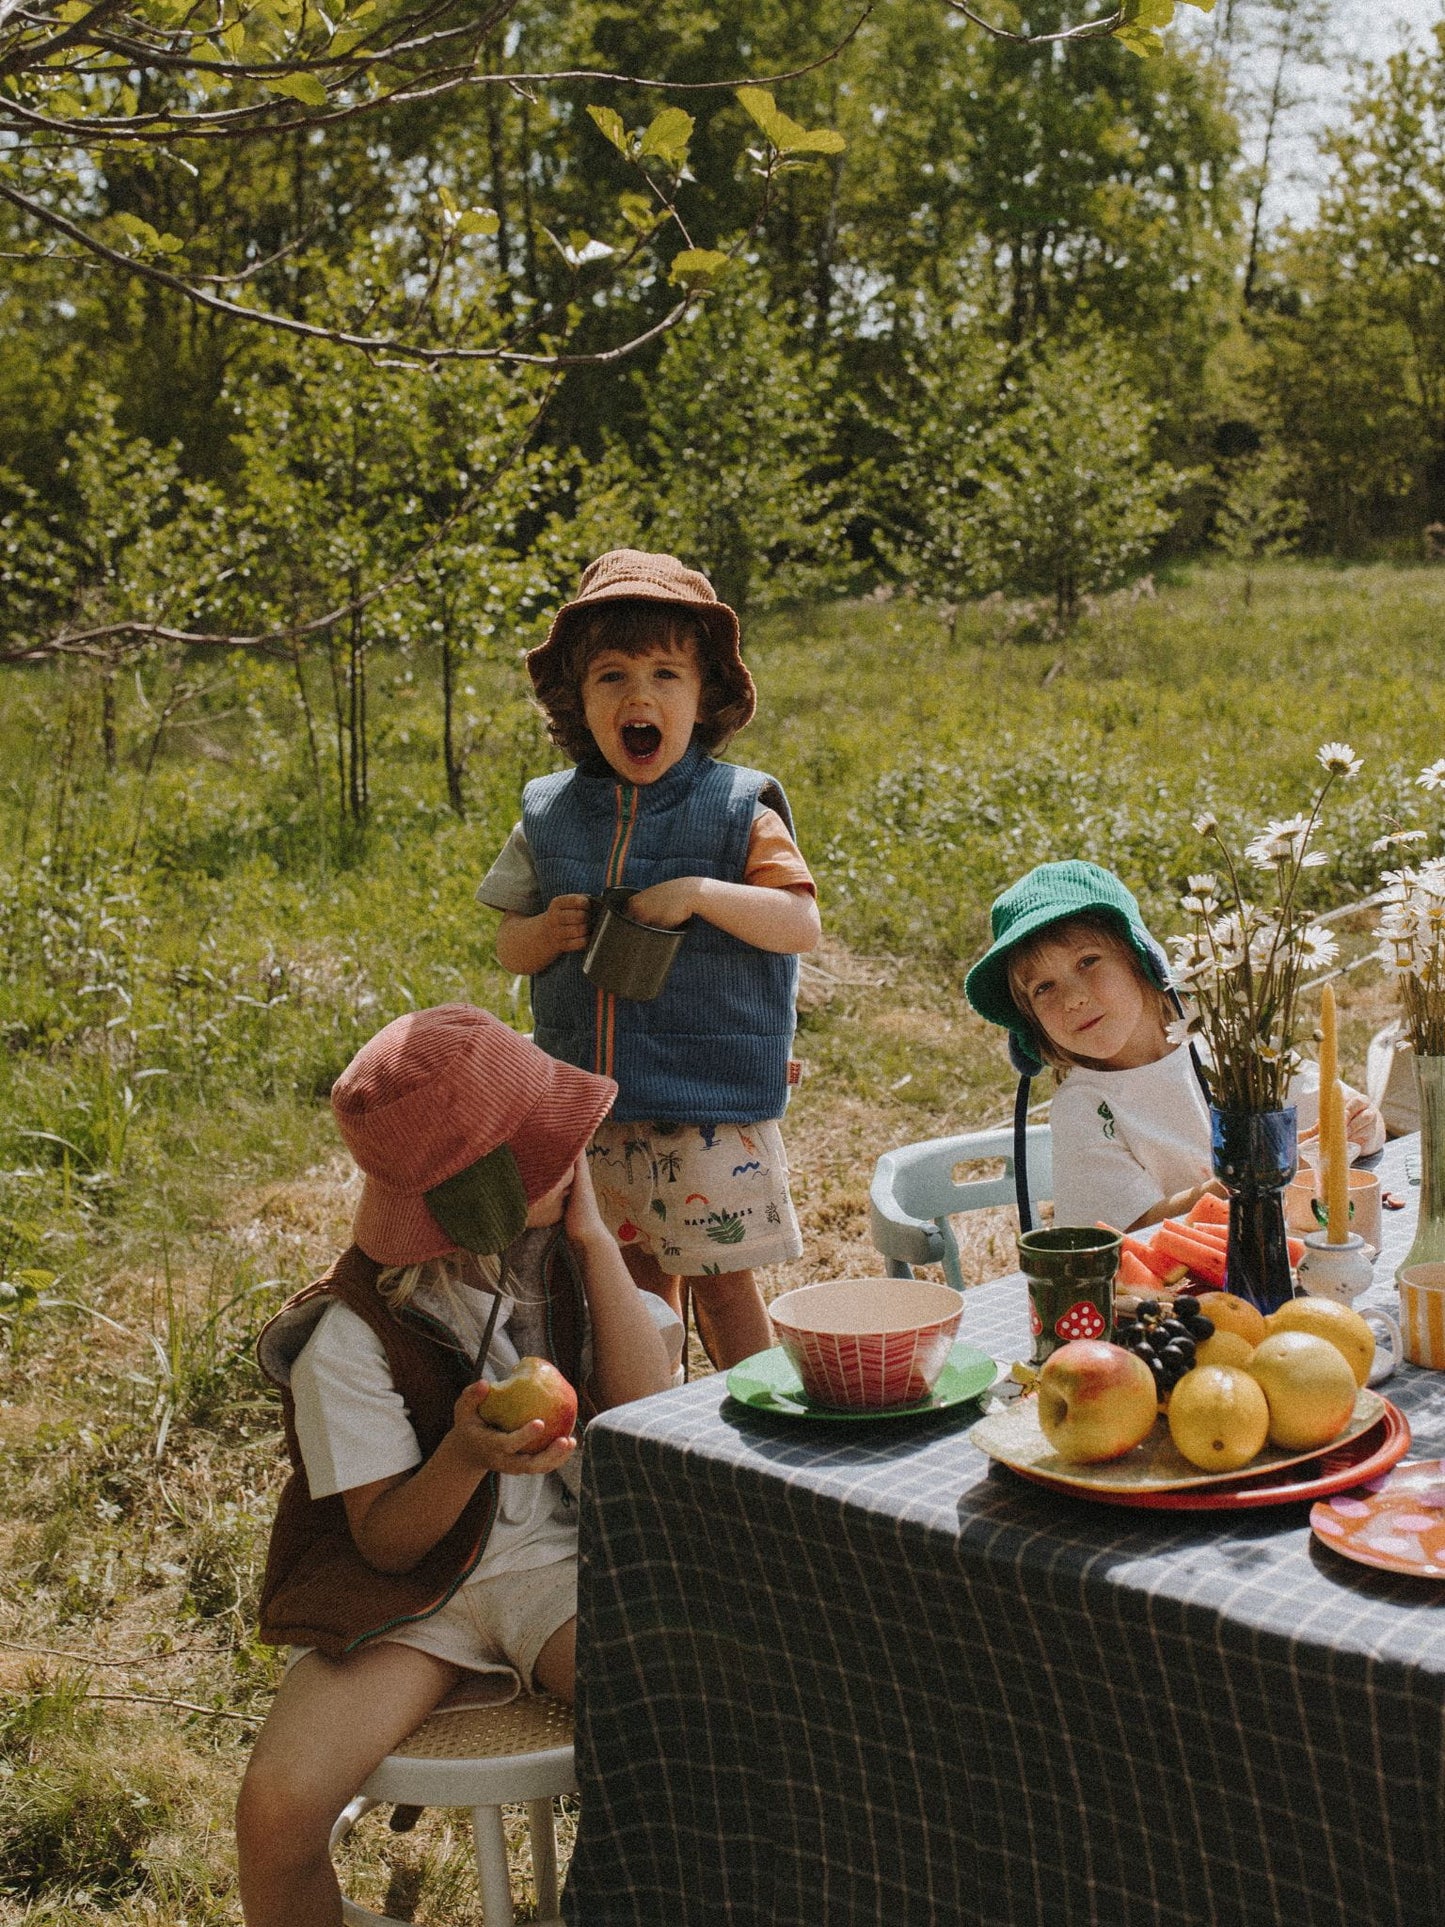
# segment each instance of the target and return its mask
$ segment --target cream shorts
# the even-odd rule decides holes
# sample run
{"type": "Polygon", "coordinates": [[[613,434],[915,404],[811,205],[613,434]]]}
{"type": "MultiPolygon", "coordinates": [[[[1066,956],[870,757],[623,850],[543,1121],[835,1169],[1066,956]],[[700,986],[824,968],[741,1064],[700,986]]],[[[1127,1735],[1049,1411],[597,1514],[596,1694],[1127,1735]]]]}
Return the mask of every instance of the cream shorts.
{"type": "Polygon", "coordinates": [[[694,1277],[773,1265],[801,1256],[803,1244],[789,1189],[787,1159],[778,1122],[712,1125],[606,1122],[599,1126],[587,1153],[601,1213],[621,1246],[649,1253],[666,1274],[694,1277]]]}
{"type": "MultiPolygon", "coordinates": [[[[419,1650],[485,1678],[484,1690],[471,1691],[464,1681],[445,1696],[443,1706],[480,1703],[501,1704],[515,1697],[519,1687],[536,1692],[534,1673],[537,1657],[555,1632],[577,1613],[577,1566],[575,1558],[563,1558],[545,1566],[469,1581],[438,1612],[409,1626],[390,1631],[377,1644],[393,1643],[419,1650]]],[[[292,1649],[287,1670],[307,1649],[292,1649]]]]}

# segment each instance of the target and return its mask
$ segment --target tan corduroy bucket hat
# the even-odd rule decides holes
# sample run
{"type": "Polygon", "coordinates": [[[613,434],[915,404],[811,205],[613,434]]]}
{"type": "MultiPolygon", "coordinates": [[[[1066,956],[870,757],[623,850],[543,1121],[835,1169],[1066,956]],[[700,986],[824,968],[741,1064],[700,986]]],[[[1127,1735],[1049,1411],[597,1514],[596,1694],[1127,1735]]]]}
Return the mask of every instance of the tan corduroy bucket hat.
{"type": "Polygon", "coordinates": [[[558,1061],[485,1011],[455,1003],[408,1014],[391,1022],[362,1048],[332,1088],[331,1104],[343,1138],[366,1179],[352,1229],[356,1245],[382,1265],[409,1265],[448,1255],[462,1245],[477,1251],[498,1251],[520,1233],[527,1206],[553,1189],[574,1162],[615,1100],[616,1084],[558,1061]]]}
{"type": "Polygon", "coordinates": [[[733,609],[720,601],[707,577],[670,555],[623,548],[607,552],[587,566],[580,579],[576,596],[556,613],[544,642],[528,654],[526,661],[539,702],[550,711],[552,698],[567,672],[568,645],[580,615],[608,601],[643,600],[684,606],[701,622],[710,639],[709,668],[720,686],[724,706],[738,705],[740,713],[729,734],[746,725],[756,709],[756,688],[741,654],[739,621],[733,609]]]}

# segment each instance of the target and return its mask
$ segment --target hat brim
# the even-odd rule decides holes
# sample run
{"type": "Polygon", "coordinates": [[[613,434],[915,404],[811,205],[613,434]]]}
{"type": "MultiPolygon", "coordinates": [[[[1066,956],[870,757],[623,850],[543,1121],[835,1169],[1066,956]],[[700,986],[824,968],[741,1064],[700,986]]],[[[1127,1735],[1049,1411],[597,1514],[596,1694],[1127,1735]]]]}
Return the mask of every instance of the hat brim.
{"type": "MultiPolygon", "coordinates": [[[[616,1083],[538,1053],[551,1069],[535,1104],[508,1139],[529,1205],[546,1195],[563,1179],[610,1110],[618,1093],[616,1083]]],[[[453,1254],[460,1248],[428,1211],[423,1193],[393,1189],[367,1174],[353,1222],[352,1239],[369,1258],[386,1267],[418,1264],[453,1254]]]]}
{"type": "Polygon", "coordinates": [[[1010,988],[1008,974],[1010,957],[1020,946],[1053,925],[1088,915],[1106,916],[1137,955],[1160,987],[1167,990],[1170,983],[1169,963],[1163,950],[1143,926],[1135,923],[1122,911],[1108,904],[1078,904],[1063,908],[1052,905],[1020,918],[969,971],[965,980],[965,995],[981,1016],[1010,1032],[1010,1054],[1016,1068],[1026,1075],[1038,1075],[1044,1067],[1010,988]]]}
{"type": "Polygon", "coordinates": [[[735,612],[725,603],[699,601],[680,594],[670,594],[653,582],[620,580],[562,606],[554,617],[544,642],[526,654],[526,667],[539,698],[559,672],[577,617],[606,603],[616,601],[647,601],[686,611],[705,627],[712,643],[708,667],[722,683],[724,706],[740,702],[745,712],[732,733],[749,723],[756,711],[756,685],[741,656],[740,626],[735,612]]]}

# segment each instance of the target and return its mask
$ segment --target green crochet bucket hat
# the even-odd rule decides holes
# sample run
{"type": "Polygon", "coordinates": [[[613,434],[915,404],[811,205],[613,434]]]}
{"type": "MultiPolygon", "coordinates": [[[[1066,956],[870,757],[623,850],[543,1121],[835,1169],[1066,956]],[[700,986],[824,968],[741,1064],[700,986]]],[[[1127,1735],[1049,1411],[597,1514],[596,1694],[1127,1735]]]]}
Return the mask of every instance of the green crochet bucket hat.
{"type": "Polygon", "coordinates": [[[1018,946],[1053,924],[1084,913],[1103,914],[1118,922],[1120,932],[1161,987],[1169,987],[1169,967],[1165,953],[1144,925],[1135,897],[1111,872],[1090,862],[1072,860],[1037,866],[996,900],[991,910],[992,946],[968,973],[964,987],[970,1003],[983,1017],[1009,1031],[1010,1057],[1022,1074],[1037,1075],[1043,1068],[1023,1018],[1013,998],[1008,981],[1009,957],[1018,946]]]}

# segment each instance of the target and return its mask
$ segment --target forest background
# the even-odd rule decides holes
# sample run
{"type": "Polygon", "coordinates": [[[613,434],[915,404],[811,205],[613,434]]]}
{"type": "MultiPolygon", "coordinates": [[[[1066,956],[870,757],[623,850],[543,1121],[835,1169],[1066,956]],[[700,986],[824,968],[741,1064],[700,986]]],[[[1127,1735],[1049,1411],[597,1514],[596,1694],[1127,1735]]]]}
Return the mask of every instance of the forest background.
{"type": "MultiPolygon", "coordinates": [[[[486,85],[433,88],[397,54],[360,115],[337,107],[357,73],[282,58],[314,17],[296,0],[218,5],[192,66],[139,71],[130,53],[17,81],[21,12],[0,3],[0,1429],[8,1473],[0,1536],[0,1921],[233,1919],[227,1804],[276,1663],[253,1639],[254,1586],[278,1474],[275,1414],[249,1360],[256,1325],[343,1237],[351,1198],[324,1096],[363,1037],[406,1007],[467,996],[526,1024],[526,988],[500,974],[471,892],[514,817],[522,781],[554,764],[519,663],[588,557],[619,541],[678,550],[741,609],[764,706],[738,752],[783,777],[822,893],[829,947],[805,969],[802,1086],[788,1126],[809,1250],[789,1283],[863,1260],[867,1171],[883,1147],[1001,1116],[1007,1066],[959,997],[994,892],[1034,860],[1084,854],[1120,868],[1165,931],[1198,850],[1190,819],[1207,806],[1232,830],[1298,807],[1321,739],[1354,740],[1367,767],[1331,815],[1331,863],[1308,878],[1316,908],[1344,908],[1376,883],[1375,837],[1423,807],[1412,776],[1440,753],[1445,482],[1445,46],[1429,34],[1340,84],[1346,16],[1323,0],[1229,0],[1162,33],[1019,45],[985,32],[946,0],[833,1],[463,8],[486,85]]],[[[462,1838],[439,1816],[385,1857],[371,1837],[356,1847],[359,1890],[440,1923],[474,1907],[462,1838]]],[[[1386,1002],[1366,967],[1342,981],[1355,1063],[1386,1002]]],[[[1036,36],[1079,24],[1063,0],[989,16],[1036,36]]],[[[360,0],[326,30],[377,34],[405,8],[360,0]]],[[[202,17],[174,0],[136,0],[161,38],[202,17]]],[[[1008,1264],[1002,1221],[975,1241],[976,1276],[1008,1264]]]]}

